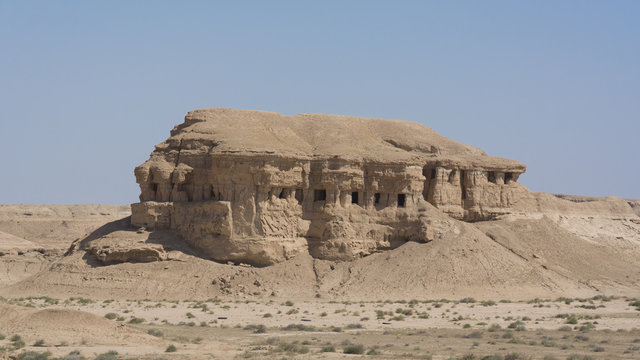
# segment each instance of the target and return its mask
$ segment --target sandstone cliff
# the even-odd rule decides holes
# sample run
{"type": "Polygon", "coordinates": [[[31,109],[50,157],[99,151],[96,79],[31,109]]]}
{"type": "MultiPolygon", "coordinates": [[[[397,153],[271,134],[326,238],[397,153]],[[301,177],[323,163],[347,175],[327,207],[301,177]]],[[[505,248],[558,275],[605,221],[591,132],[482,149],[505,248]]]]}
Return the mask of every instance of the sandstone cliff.
{"type": "Polygon", "coordinates": [[[487,156],[483,151],[442,137],[426,126],[406,121],[312,114],[286,116],[276,113],[215,108],[190,111],[183,123],[175,127],[166,141],[156,146],[149,160],[135,169],[136,179],[141,188],[140,202],[132,205],[132,224],[150,229],[172,229],[193,247],[215,260],[267,265],[284,260],[302,251],[321,259],[351,259],[381,250],[394,248],[408,241],[429,242],[451,230],[450,218],[432,215],[443,212],[454,218],[473,221],[492,219],[509,212],[510,208],[526,190],[516,182],[526,167],[517,161],[487,156]]]}

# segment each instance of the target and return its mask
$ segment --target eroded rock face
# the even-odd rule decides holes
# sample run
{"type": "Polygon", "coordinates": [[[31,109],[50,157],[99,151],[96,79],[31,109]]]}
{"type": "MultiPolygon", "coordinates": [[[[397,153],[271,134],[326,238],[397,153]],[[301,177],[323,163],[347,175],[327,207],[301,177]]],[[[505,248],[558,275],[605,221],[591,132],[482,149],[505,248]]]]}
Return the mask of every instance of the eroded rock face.
{"type": "Polygon", "coordinates": [[[191,111],[183,122],[172,130],[170,138],[156,147],[149,160],[135,169],[136,179],[141,188],[140,203],[132,204],[132,224],[150,229],[173,229],[193,247],[215,260],[244,262],[256,265],[267,265],[284,260],[301,251],[308,251],[316,258],[345,260],[398,246],[408,241],[428,242],[456,226],[443,212],[454,218],[472,221],[492,219],[505,213],[527,190],[516,182],[526,166],[516,161],[488,156],[479,149],[444,138],[425,126],[405,121],[311,114],[288,116],[275,113],[214,108],[191,111]]]}

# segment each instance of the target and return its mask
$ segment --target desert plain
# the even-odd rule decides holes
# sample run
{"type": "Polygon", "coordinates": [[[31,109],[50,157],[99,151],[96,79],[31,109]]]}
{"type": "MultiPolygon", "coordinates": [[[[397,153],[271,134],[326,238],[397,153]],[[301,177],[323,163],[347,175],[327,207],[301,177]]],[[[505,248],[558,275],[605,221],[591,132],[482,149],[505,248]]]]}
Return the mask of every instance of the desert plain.
{"type": "Polygon", "coordinates": [[[527,167],[515,161],[487,156],[482,150],[443,138],[424,126],[406,122],[309,114],[287,117],[279,114],[215,108],[192,112],[134,173],[141,190],[140,202],[130,205],[0,205],[0,359],[308,359],[369,358],[394,359],[640,359],[640,201],[615,197],[591,197],[531,192],[516,181],[527,167]]]}
{"type": "MultiPolygon", "coordinates": [[[[485,290],[474,287],[441,288],[431,296],[422,296],[401,284],[402,291],[397,286],[398,281],[416,282],[399,264],[414,261],[424,244],[408,243],[398,248],[351,262],[327,262],[300,256],[270,267],[258,268],[243,264],[219,264],[174,249],[167,261],[147,263],[123,263],[104,266],[80,253],[68,254],[73,241],[83,238],[105,225],[129,217],[129,207],[96,205],[69,206],[3,205],[0,210],[3,246],[1,260],[0,349],[3,358],[120,359],[343,358],[472,359],[633,359],[640,356],[640,303],[631,284],[618,293],[612,287],[602,294],[577,287],[568,289],[566,296],[543,291],[532,284],[505,287],[499,284],[487,284],[485,290]],[[368,284],[369,292],[348,276],[350,267],[354,277],[369,268],[363,261],[382,262],[389,273],[368,284]],[[318,284],[313,268],[322,271],[318,284]]],[[[635,270],[622,276],[637,279],[639,273],[635,270]]],[[[146,236],[130,229],[130,235],[146,236]]]]}

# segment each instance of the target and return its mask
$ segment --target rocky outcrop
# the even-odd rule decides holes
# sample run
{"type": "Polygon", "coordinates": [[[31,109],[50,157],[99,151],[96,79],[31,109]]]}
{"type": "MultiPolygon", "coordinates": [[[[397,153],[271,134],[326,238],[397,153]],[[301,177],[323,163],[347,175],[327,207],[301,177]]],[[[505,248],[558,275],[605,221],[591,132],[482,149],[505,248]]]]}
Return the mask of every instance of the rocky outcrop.
{"type": "Polygon", "coordinates": [[[479,149],[444,138],[425,126],[405,121],[311,114],[288,116],[275,113],[214,108],[192,111],[185,118],[185,122],[172,130],[170,138],[156,146],[149,160],[135,169],[136,179],[141,189],[140,202],[132,205],[132,224],[150,229],[171,229],[184,238],[188,244],[215,260],[267,265],[284,260],[302,251],[308,251],[316,258],[345,260],[398,246],[408,241],[429,242],[453,227],[450,218],[436,215],[442,212],[454,218],[470,221],[487,220],[509,213],[510,209],[527,190],[516,182],[526,166],[516,161],[488,156],[479,149]]]}
{"type": "Polygon", "coordinates": [[[111,246],[107,245],[102,247],[94,246],[89,249],[95,257],[98,260],[102,263],[107,264],[130,262],[150,262],[166,260],[167,259],[167,255],[164,249],[161,245],[151,245],[143,243],[128,245],[130,244],[111,246]]]}

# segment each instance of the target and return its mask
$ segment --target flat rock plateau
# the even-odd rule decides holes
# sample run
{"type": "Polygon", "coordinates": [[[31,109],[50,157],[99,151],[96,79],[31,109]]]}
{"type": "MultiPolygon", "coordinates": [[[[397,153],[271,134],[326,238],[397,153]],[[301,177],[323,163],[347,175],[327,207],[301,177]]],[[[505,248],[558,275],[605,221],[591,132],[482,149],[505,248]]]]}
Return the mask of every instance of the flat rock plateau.
{"type": "Polygon", "coordinates": [[[376,354],[382,358],[462,358],[466,355],[523,358],[640,358],[640,303],[634,298],[640,296],[640,200],[530,192],[517,181],[527,168],[517,161],[488,156],[480,149],[446,139],[425,126],[405,121],[310,114],[286,116],[275,113],[215,108],[192,111],[152,153],[149,160],[135,169],[141,200],[131,205],[0,205],[0,358],[16,358],[30,352],[62,357],[75,351],[89,359],[100,354],[116,358],[213,358],[341,358],[350,354],[376,354]]]}

